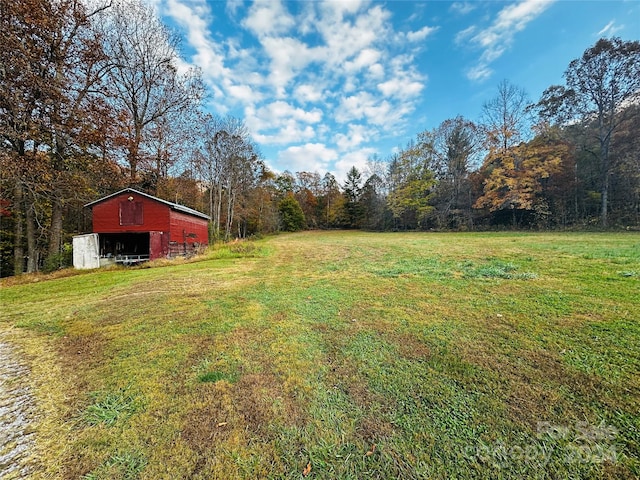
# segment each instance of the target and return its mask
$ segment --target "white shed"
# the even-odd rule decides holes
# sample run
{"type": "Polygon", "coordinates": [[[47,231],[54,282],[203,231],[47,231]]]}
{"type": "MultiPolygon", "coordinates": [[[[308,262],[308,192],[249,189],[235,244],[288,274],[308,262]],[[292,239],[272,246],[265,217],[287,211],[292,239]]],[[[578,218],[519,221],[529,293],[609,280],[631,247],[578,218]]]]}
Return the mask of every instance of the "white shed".
{"type": "Polygon", "coordinates": [[[99,248],[99,241],[97,233],[90,233],[92,234],[79,235],[73,237],[73,266],[78,269],[91,269],[100,267],[99,248]]]}

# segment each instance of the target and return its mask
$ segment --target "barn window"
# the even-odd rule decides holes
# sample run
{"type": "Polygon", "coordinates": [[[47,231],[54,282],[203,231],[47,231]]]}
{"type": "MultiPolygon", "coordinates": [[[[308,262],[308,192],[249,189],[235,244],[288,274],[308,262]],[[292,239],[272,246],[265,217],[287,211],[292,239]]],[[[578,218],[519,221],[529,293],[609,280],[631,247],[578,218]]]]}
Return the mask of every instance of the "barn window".
{"type": "Polygon", "coordinates": [[[143,225],[143,202],[127,201],[121,201],[120,204],[120,209],[119,213],[120,217],[120,225],[124,226],[131,225],[143,225]]]}

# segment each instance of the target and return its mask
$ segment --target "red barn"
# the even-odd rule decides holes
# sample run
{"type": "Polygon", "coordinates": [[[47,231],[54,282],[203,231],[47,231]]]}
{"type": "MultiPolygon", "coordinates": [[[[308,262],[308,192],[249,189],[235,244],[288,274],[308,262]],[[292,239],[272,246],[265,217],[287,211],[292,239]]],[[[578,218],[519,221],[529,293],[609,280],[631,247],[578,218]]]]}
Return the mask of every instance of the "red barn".
{"type": "Polygon", "coordinates": [[[130,187],[85,205],[93,210],[93,232],[98,235],[99,258],[112,258],[117,262],[130,263],[161,258],[192,254],[208,243],[208,222],[210,217],[193,209],[143,193],[130,187]]]}

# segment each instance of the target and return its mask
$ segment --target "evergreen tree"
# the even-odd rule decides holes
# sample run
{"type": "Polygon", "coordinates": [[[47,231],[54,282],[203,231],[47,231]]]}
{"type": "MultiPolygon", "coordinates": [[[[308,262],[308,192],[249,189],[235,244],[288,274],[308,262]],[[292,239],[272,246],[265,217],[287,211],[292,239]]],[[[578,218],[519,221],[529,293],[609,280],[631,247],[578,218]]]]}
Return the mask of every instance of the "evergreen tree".
{"type": "Polygon", "coordinates": [[[363,212],[360,200],[362,192],[362,175],[354,165],[347,174],[347,178],[344,185],[344,192],[343,194],[345,201],[343,208],[343,222],[345,227],[352,228],[360,228],[363,218],[363,212]]]}
{"type": "Polygon", "coordinates": [[[279,202],[279,210],[281,222],[281,229],[284,231],[297,231],[302,230],[305,226],[305,217],[301,207],[292,194],[289,194],[279,202]]]}

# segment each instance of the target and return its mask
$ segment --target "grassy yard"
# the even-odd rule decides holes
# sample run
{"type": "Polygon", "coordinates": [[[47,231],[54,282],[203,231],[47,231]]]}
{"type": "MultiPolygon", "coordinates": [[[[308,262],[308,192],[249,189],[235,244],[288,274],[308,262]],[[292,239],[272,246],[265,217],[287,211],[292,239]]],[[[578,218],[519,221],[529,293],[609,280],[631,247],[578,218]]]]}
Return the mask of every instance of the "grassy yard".
{"type": "Polygon", "coordinates": [[[356,232],[314,232],[280,236],[220,248],[201,261],[75,274],[58,278],[34,277],[5,281],[1,288],[0,333],[19,347],[30,368],[41,416],[36,427],[41,478],[128,479],[238,479],[615,478],[640,478],[640,234],[603,234],[379,234],[356,232]]]}

